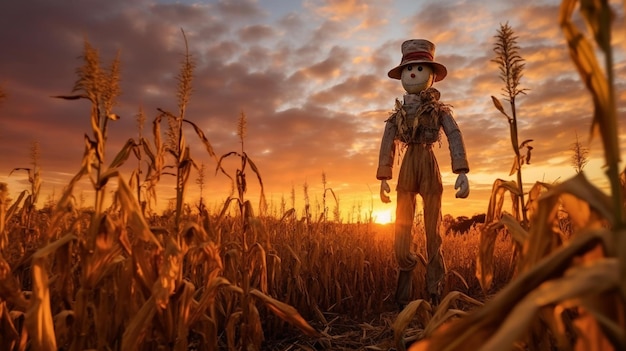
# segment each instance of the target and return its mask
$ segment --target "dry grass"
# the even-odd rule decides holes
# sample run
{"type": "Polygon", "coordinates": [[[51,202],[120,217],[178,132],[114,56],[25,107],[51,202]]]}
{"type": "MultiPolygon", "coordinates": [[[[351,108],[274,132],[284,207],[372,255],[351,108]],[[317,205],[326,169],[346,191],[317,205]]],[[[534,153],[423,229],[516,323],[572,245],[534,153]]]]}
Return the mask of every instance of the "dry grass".
{"type": "MultiPolygon", "coordinates": [[[[22,246],[17,218],[8,221],[9,247],[2,253],[6,263],[0,291],[15,331],[11,339],[6,339],[15,350],[25,337],[23,347],[34,349],[35,342],[45,344],[53,340],[60,349],[69,349],[79,341],[83,349],[105,347],[116,349],[134,348],[144,350],[181,343],[180,349],[204,345],[227,348],[230,343],[236,349],[242,335],[236,323],[242,316],[243,293],[240,249],[242,228],[241,217],[220,217],[216,215],[185,218],[185,227],[181,230],[182,246],[176,245],[169,237],[175,225],[173,216],[152,229],[155,242],[140,237],[128,220],[116,215],[102,215],[94,238],[88,239],[92,213],[75,209],[58,222],[59,232],[66,233],[47,246],[40,236],[31,236],[22,246]],[[34,340],[23,324],[26,318],[42,320],[41,340],[34,340]],[[87,304],[88,315],[78,316],[82,304],[87,304]]],[[[354,349],[370,345],[387,349],[393,346],[393,325],[399,312],[390,301],[395,285],[395,271],[392,254],[392,227],[372,224],[339,224],[325,221],[311,222],[288,216],[281,220],[270,217],[249,217],[247,242],[254,243],[248,252],[251,308],[258,316],[265,347],[327,347],[331,349],[354,349]],[[305,333],[290,325],[302,326],[305,333]],[[306,324],[314,327],[307,332],[306,324]]],[[[480,287],[473,275],[474,248],[478,245],[480,232],[475,229],[464,235],[445,236],[443,244],[450,273],[447,280],[453,299],[445,300],[451,309],[467,309],[473,307],[468,297],[480,292],[480,287]]],[[[42,231],[49,230],[50,214],[38,210],[34,219],[42,231]]],[[[406,325],[404,335],[423,335],[426,326],[413,321],[406,325]]],[[[502,277],[506,277],[509,258],[507,240],[502,240],[502,277]]],[[[443,314],[434,318],[441,322],[443,314]]]]}

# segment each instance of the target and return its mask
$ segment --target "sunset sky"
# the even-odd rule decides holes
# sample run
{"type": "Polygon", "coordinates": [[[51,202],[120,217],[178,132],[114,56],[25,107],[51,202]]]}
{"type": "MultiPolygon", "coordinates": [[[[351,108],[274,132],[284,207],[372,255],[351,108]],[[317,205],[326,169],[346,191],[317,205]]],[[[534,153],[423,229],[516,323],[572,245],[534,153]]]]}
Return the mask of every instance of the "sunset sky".
{"type": "MultiPolygon", "coordinates": [[[[515,32],[526,64],[521,86],[528,91],[517,100],[520,140],[534,139],[531,163],[522,168],[526,190],[537,181],[552,183],[574,176],[570,149],[577,136],[592,154],[584,173],[601,188],[606,184],[599,138],[588,141],[593,105],[570,59],[557,21],[560,1],[360,0],[222,0],[214,1],[136,0],[78,1],[25,0],[0,2],[0,87],[8,96],[0,105],[0,182],[8,183],[13,197],[29,187],[25,172],[9,173],[14,167],[30,167],[30,148],[33,142],[40,143],[43,186],[39,207],[54,193],[57,198],[79,168],[84,150],[84,133],[91,135],[89,102],[57,100],[51,96],[71,93],[85,40],[98,50],[106,67],[120,50],[122,93],[114,110],[122,118],[110,124],[106,158],[110,161],[128,139],[137,136],[136,112],[142,107],[147,117],[144,133],[149,137],[157,108],[177,112],[176,79],[185,49],[181,29],[185,31],[196,68],[187,118],[203,129],[218,155],[239,149],[236,124],[242,110],[248,119],[245,150],[260,170],[268,200],[277,209],[283,197],[289,207],[293,188],[298,212],[302,212],[305,183],[313,207],[323,199],[322,173],[339,200],[344,221],[354,219],[357,210],[368,211],[372,207],[379,220],[395,210],[395,190],[390,204],[381,204],[378,193],[380,184],[375,178],[381,135],[395,99],[403,97],[401,82],[387,78],[387,72],[401,61],[400,44],[406,39],[425,38],[437,44],[436,60],[447,66],[448,76],[433,86],[442,92],[442,100],[452,105],[464,137],[470,165],[470,197],[456,200],[446,137],[436,149],[444,183],[443,214],[472,216],[486,211],[492,184],[497,178],[508,179],[513,157],[507,121],[493,106],[490,95],[501,97],[502,85],[492,49],[499,25],[508,22],[515,32]]],[[[626,108],[626,42],[622,1],[612,1],[616,16],[614,36],[616,84],[620,123],[620,144],[626,146],[624,127],[626,108]]],[[[205,201],[216,207],[225,200],[229,179],[213,172],[216,165],[192,133],[187,135],[195,161],[211,170],[206,180],[205,201]]],[[[164,178],[158,193],[161,210],[174,195],[172,179],[164,178]]],[[[192,175],[187,202],[197,202],[199,191],[192,175]]],[[[256,177],[249,171],[249,198],[257,197],[256,177]]],[[[85,197],[92,193],[88,183],[81,184],[85,197]]]]}

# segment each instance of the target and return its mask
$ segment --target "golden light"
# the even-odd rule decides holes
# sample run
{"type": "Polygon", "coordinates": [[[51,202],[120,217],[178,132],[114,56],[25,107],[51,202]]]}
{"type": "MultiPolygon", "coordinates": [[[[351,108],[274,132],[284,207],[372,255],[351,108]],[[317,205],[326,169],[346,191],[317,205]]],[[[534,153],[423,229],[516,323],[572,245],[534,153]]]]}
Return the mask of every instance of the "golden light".
{"type": "Polygon", "coordinates": [[[391,222],[392,222],[392,212],[389,208],[389,210],[377,210],[373,212],[372,216],[375,222],[379,224],[387,224],[391,222]]]}

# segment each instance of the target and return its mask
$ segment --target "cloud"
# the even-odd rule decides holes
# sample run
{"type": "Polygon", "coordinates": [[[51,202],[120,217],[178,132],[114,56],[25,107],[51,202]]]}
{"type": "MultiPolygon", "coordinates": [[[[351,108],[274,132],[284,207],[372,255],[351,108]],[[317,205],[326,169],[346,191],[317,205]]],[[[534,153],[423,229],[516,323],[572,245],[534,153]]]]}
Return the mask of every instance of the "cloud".
{"type": "MultiPolygon", "coordinates": [[[[471,168],[470,181],[481,191],[488,191],[494,176],[507,178],[513,158],[507,123],[492,104],[490,96],[502,98],[497,66],[492,62],[494,37],[500,24],[508,22],[517,33],[520,52],[526,62],[522,85],[529,91],[518,98],[520,137],[534,139],[535,154],[530,168],[568,167],[568,149],[577,131],[586,142],[592,114],[591,100],[571,63],[556,20],[557,6],[524,3],[524,11],[519,11],[520,2],[429,1],[406,4],[394,1],[305,1],[303,5],[280,11],[263,1],[216,1],[199,4],[144,0],[135,1],[75,2],[67,6],[44,0],[0,3],[0,42],[4,54],[0,62],[0,85],[7,95],[0,108],[0,182],[11,169],[28,165],[30,143],[40,141],[43,179],[59,189],[78,170],[84,149],[84,134],[90,135],[89,102],[58,100],[50,96],[71,93],[85,40],[99,51],[102,63],[107,67],[119,51],[121,63],[121,95],[114,110],[123,117],[110,125],[106,159],[111,159],[127,139],[136,137],[138,130],[135,116],[142,107],[147,118],[143,132],[150,139],[158,107],[177,114],[177,76],[185,51],[184,30],[195,67],[191,100],[185,115],[203,130],[219,155],[241,148],[235,130],[241,112],[249,118],[245,148],[262,173],[267,192],[287,195],[293,183],[300,193],[303,182],[319,188],[322,171],[341,198],[365,201],[378,191],[375,177],[381,133],[394,101],[404,94],[400,82],[387,78],[387,72],[400,62],[400,44],[406,39],[421,37],[433,40],[437,46],[436,59],[448,67],[449,75],[435,86],[442,92],[442,100],[453,106],[466,143],[471,168]]],[[[185,130],[193,156],[213,170],[215,165],[191,130],[185,130]]],[[[445,139],[437,152],[447,192],[455,177],[449,173],[449,156],[445,139]]],[[[616,78],[625,75],[623,34],[615,35],[616,47],[616,78]]],[[[624,121],[624,82],[617,80],[619,117],[624,121]]],[[[230,184],[220,175],[211,179],[213,192],[230,184]]]]}
{"type": "Polygon", "coordinates": [[[334,22],[353,22],[357,23],[356,28],[360,30],[366,30],[379,27],[387,23],[386,16],[389,12],[390,1],[382,1],[374,2],[362,0],[325,0],[321,1],[311,1],[304,3],[309,7],[313,9],[317,14],[334,22]]]}

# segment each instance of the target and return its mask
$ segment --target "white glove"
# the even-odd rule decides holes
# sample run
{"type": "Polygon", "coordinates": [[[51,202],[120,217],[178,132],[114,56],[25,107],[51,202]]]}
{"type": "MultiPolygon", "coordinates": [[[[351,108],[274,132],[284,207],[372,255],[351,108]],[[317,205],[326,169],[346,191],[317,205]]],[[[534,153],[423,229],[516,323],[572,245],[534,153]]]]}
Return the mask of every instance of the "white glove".
{"type": "Polygon", "coordinates": [[[382,202],[385,203],[390,203],[391,201],[389,196],[387,195],[390,193],[391,189],[386,180],[381,180],[380,193],[380,197],[382,202]]]}
{"type": "Polygon", "coordinates": [[[469,194],[470,189],[469,188],[469,183],[466,175],[464,172],[460,173],[459,172],[457,179],[455,183],[455,190],[459,189],[456,193],[456,198],[467,198],[469,194]]]}

